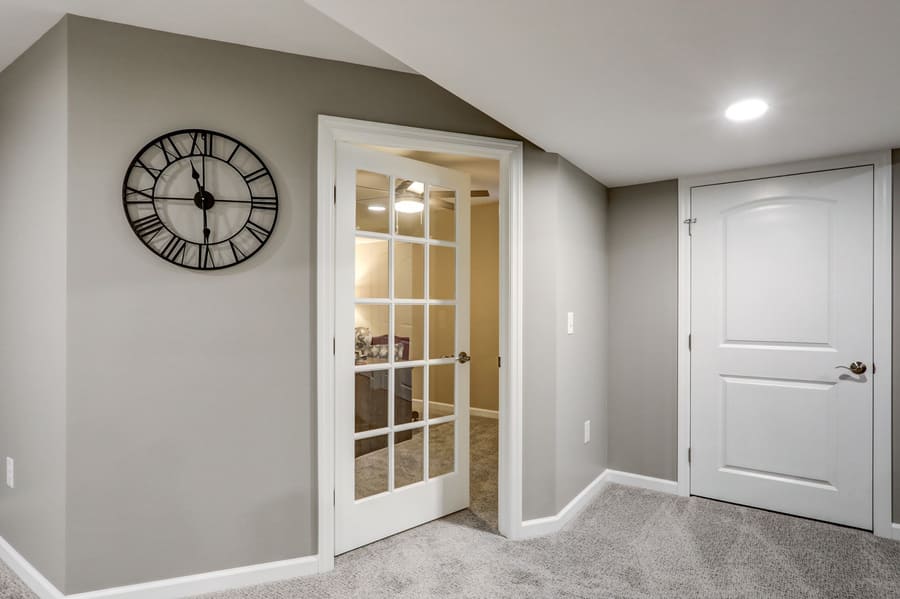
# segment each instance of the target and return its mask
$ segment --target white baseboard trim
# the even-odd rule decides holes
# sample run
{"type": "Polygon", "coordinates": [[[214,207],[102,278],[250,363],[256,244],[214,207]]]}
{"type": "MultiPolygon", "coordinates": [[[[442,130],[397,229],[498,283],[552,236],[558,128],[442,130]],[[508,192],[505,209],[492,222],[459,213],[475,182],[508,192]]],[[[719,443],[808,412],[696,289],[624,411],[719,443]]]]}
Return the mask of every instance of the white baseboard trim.
{"type": "MultiPolygon", "coordinates": [[[[495,419],[499,419],[499,414],[497,410],[492,410],[472,407],[470,406],[469,411],[471,416],[481,417],[495,419]]],[[[423,399],[411,399],[412,407],[421,412],[423,408],[423,399]]],[[[453,404],[438,402],[431,402],[431,405],[439,406],[449,410],[452,414],[453,404]]]]}
{"type": "Polygon", "coordinates": [[[604,471],[576,496],[556,515],[523,521],[519,533],[515,538],[519,539],[525,539],[543,536],[560,531],[585,507],[604,486],[607,471],[604,471]]]}
{"type": "Polygon", "coordinates": [[[470,407],[469,410],[471,416],[483,417],[498,420],[499,418],[499,414],[497,410],[492,410],[477,408],[470,407]]]}
{"type": "Polygon", "coordinates": [[[229,569],[75,594],[65,595],[60,591],[0,536],[0,557],[40,599],[177,599],[202,594],[262,584],[319,573],[319,560],[317,555],[229,569]]]}
{"type": "Polygon", "coordinates": [[[33,592],[41,599],[63,599],[64,595],[17,551],[2,537],[0,537],[0,558],[22,581],[33,592]]]}
{"type": "Polygon", "coordinates": [[[900,523],[892,523],[892,537],[895,541],[896,540],[900,541],[900,523]]]}
{"type": "MultiPolygon", "coordinates": [[[[606,483],[613,483],[636,487],[669,494],[677,494],[677,482],[636,474],[629,473],[610,469],[606,469],[593,481],[564,507],[557,515],[523,521],[516,539],[525,539],[548,535],[560,531],[602,490],[606,483]]],[[[900,534],[900,530],[895,529],[895,534],[900,534]]]]}
{"type": "Polygon", "coordinates": [[[678,482],[615,470],[607,469],[605,473],[607,482],[619,484],[646,489],[663,493],[674,494],[678,494],[678,482]]]}

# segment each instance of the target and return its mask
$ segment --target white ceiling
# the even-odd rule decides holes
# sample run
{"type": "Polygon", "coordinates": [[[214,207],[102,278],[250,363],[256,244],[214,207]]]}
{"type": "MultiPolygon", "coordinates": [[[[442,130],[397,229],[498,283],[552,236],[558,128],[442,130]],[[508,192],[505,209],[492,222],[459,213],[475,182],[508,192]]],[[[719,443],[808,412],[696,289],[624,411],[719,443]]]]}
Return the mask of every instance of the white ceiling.
{"type": "Polygon", "coordinates": [[[546,149],[560,153],[604,183],[617,185],[900,145],[900,0],[377,0],[261,0],[240,3],[211,0],[0,0],[0,70],[60,19],[64,12],[212,39],[404,71],[418,71],[546,149]],[[763,96],[772,104],[769,114],[761,120],[737,125],[721,117],[729,102],[748,96],[763,96]]]}
{"type": "Polygon", "coordinates": [[[619,185],[742,167],[900,146],[900,0],[432,0],[306,0],[326,14],[431,79],[551,152],[558,152],[607,185],[619,185]],[[749,96],[762,96],[772,107],[762,120],[738,124],[726,121],[722,115],[729,102],[749,96]]]}
{"type": "Polygon", "coordinates": [[[408,67],[299,0],[256,0],[240,2],[226,2],[214,0],[0,0],[0,71],[9,64],[67,13],[204,38],[402,71],[412,72],[408,67]]]}

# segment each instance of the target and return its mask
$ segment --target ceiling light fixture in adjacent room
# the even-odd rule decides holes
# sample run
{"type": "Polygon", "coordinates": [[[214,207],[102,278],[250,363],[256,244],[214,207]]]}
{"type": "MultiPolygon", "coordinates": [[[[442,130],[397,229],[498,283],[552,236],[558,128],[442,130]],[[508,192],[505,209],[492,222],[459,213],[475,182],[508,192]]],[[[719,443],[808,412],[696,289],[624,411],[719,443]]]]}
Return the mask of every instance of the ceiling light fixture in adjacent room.
{"type": "Polygon", "coordinates": [[[764,100],[757,98],[752,98],[736,102],[730,105],[725,112],[725,116],[730,120],[737,122],[752,120],[760,117],[767,112],[769,106],[764,100]]]}
{"type": "Polygon", "coordinates": [[[424,182],[414,181],[409,184],[410,185],[406,188],[410,191],[416,194],[423,194],[425,189],[424,182]]]}
{"type": "Polygon", "coordinates": [[[395,209],[397,212],[410,214],[419,213],[424,211],[424,204],[422,201],[414,200],[410,200],[400,200],[395,202],[395,209]]]}

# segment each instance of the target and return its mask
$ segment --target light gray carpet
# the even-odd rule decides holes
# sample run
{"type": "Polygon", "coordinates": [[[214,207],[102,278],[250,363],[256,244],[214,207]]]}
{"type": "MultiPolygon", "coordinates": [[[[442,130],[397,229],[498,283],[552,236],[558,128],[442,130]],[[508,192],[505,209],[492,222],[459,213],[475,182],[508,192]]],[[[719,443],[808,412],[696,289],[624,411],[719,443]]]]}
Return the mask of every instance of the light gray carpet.
{"type": "Polygon", "coordinates": [[[0,561],[0,599],[38,599],[6,565],[3,561],[0,561]]]}
{"type": "MultiPolygon", "coordinates": [[[[338,557],[335,570],[327,574],[210,595],[205,599],[450,598],[814,598],[868,599],[900,597],[900,543],[877,538],[862,531],[696,498],[684,498],[609,484],[564,531],[550,537],[515,543],[491,532],[497,515],[478,498],[482,488],[488,496],[496,484],[496,471],[473,451],[473,510],[458,513],[338,557]]],[[[496,424],[473,419],[472,445],[496,443],[496,424]]],[[[0,565],[0,597],[20,599],[27,596],[0,565]]]]}

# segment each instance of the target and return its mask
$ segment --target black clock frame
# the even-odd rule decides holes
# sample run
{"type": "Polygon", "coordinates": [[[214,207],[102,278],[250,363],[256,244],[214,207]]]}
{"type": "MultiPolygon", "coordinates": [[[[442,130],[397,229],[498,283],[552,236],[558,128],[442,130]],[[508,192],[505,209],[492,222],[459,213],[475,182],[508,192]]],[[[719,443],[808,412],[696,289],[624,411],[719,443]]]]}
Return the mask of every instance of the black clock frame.
{"type": "MultiPolygon", "coordinates": [[[[146,143],[135,155],[126,170],[122,188],[123,211],[130,227],[141,242],[153,253],[167,262],[180,267],[198,271],[221,270],[239,265],[248,260],[262,249],[274,233],[278,217],[278,195],[276,183],[267,165],[252,148],[230,135],[208,129],[188,128],[167,132],[146,143]],[[170,228],[160,216],[156,196],[156,186],[163,172],[174,163],[190,157],[202,157],[214,159],[226,164],[237,172],[247,185],[251,206],[247,219],[230,237],[212,244],[202,244],[185,239],[170,228]],[[155,180],[148,203],[153,207],[154,227],[157,223],[171,235],[174,241],[198,246],[198,252],[205,245],[208,253],[209,246],[230,242],[245,229],[259,241],[259,246],[245,254],[231,242],[231,248],[235,255],[235,262],[218,266],[214,264],[210,266],[196,265],[175,261],[177,251],[165,256],[150,244],[155,237],[146,238],[146,216],[133,221],[128,209],[128,197],[135,193],[147,196],[146,190],[137,190],[129,186],[129,179],[135,169],[140,169],[148,173],[155,180]],[[261,168],[246,174],[231,162],[240,149],[249,153],[261,168]],[[235,147],[227,159],[213,155],[211,150],[207,153],[215,136],[234,143],[235,147]],[[142,156],[154,146],[162,151],[167,163],[162,169],[148,166],[141,161],[142,156]],[[268,175],[272,188],[272,196],[254,196],[249,183],[268,175]],[[190,153],[181,154],[179,148],[170,140],[175,136],[196,134],[190,153]],[[251,221],[253,209],[273,211],[271,226],[266,228],[251,221]],[[201,133],[207,136],[202,153],[193,153],[201,133]],[[264,205],[254,206],[254,199],[263,201],[264,205]],[[242,254],[241,258],[236,257],[238,252],[242,254]],[[164,144],[169,140],[169,148],[164,144]]],[[[211,192],[204,190],[203,202],[210,201],[208,209],[216,202],[211,192]]],[[[199,192],[194,204],[203,209],[199,192]]]]}

